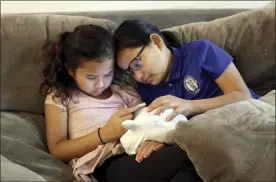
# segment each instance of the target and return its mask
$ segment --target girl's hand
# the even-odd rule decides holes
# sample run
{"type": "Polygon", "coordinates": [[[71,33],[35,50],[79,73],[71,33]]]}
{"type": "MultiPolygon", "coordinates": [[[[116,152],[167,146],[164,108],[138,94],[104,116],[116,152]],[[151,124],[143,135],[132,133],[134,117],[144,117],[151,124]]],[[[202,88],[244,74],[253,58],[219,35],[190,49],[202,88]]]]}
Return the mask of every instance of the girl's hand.
{"type": "Polygon", "coordinates": [[[157,151],[164,147],[165,145],[162,143],[161,143],[154,141],[144,141],[140,146],[138,149],[136,156],[136,159],[135,160],[139,163],[141,163],[144,159],[149,157],[150,156],[152,152],[157,151]]]}
{"type": "Polygon", "coordinates": [[[170,108],[174,109],[173,113],[169,116],[167,117],[167,121],[169,121],[171,120],[179,114],[183,114],[183,115],[187,116],[191,115],[195,113],[195,109],[192,104],[191,101],[182,99],[171,95],[166,95],[168,96],[162,96],[156,99],[148,106],[148,110],[146,111],[150,112],[158,108],[159,108],[155,113],[155,114],[159,114],[163,112],[165,110],[170,108]]]}
{"type": "Polygon", "coordinates": [[[124,120],[129,120],[133,118],[133,114],[132,113],[136,111],[139,108],[137,107],[133,107],[131,108],[125,108],[121,109],[114,113],[108,121],[106,125],[105,125],[103,129],[109,131],[109,134],[113,136],[112,138],[117,139],[121,137],[126,131],[126,129],[122,126],[122,122],[126,121],[124,120]]]}

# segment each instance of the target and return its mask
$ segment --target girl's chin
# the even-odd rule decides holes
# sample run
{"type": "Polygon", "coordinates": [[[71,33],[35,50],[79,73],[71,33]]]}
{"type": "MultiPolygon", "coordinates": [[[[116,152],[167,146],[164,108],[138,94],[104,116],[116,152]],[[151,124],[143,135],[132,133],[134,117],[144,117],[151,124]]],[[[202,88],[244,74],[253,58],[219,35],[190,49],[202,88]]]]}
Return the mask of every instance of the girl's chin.
{"type": "Polygon", "coordinates": [[[92,92],[91,95],[94,96],[99,96],[104,92],[102,91],[94,91],[96,92],[92,92]]]}
{"type": "Polygon", "coordinates": [[[153,85],[157,85],[161,82],[159,82],[153,78],[151,78],[148,82],[148,84],[153,85]]]}

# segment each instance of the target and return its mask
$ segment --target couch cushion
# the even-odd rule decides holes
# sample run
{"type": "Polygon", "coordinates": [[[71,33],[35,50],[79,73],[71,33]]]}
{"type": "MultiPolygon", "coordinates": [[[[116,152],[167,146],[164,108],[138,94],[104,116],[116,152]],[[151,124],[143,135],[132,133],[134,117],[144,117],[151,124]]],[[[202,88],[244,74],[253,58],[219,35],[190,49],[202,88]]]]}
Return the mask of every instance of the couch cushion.
{"type": "Polygon", "coordinates": [[[234,57],[234,62],[248,86],[261,95],[265,94],[271,90],[276,88],[276,78],[275,71],[276,67],[275,56],[275,8],[263,8],[242,12],[228,17],[222,18],[207,22],[202,22],[194,23],[178,26],[163,30],[166,38],[172,43],[176,45],[195,40],[204,39],[208,39],[224,49],[234,57]]]}
{"type": "MultiPolygon", "coordinates": [[[[67,180],[73,181],[74,178],[72,172],[72,168],[68,165],[50,155],[47,148],[46,144],[45,129],[44,117],[42,115],[25,113],[1,112],[1,155],[2,155],[14,163],[22,166],[34,172],[48,181],[54,181],[59,180],[63,181],[67,180]]],[[[24,176],[20,179],[23,180],[24,176]]]]}
{"type": "Polygon", "coordinates": [[[204,21],[210,21],[219,18],[230,16],[237,13],[248,10],[249,9],[228,9],[230,8],[224,9],[193,9],[166,9],[136,10],[128,11],[130,10],[110,11],[100,11],[102,12],[97,11],[85,12],[63,12],[59,14],[86,16],[89,17],[106,19],[110,20],[114,22],[118,25],[122,23],[125,19],[142,19],[150,22],[157,26],[158,28],[163,29],[171,27],[185,24],[190,23],[204,21]]]}
{"type": "Polygon", "coordinates": [[[41,181],[46,182],[46,180],[37,174],[32,171],[9,160],[3,156],[1,154],[1,181],[41,181]]]}
{"type": "MultiPolygon", "coordinates": [[[[252,99],[228,105],[217,109],[211,110],[203,114],[193,117],[188,123],[179,123],[174,131],[168,134],[168,139],[173,139],[182,149],[186,151],[189,157],[193,163],[198,173],[204,181],[212,182],[227,181],[275,181],[275,105],[271,105],[267,103],[252,99]]],[[[275,100],[275,90],[265,97],[273,95],[275,100]]],[[[263,98],[263,100],[268,100],[269,98],[263,98]]]]}
{"type": "Polygon", "coordinates": [[[89,17],[54,15],[41,14],[39,15],[2,15],[1,18],[1,110],[10,110],[23,111],[37,113],[44,113],[44,98],[41,97],[39,93],[39,87],[42,80],[42,66],[43,68],[41,50],[42,45],[46,43],[46,41],[54,40],[57,38],[58,34],[64,31],[72,31],[77,25],[84,24],[95,24],[107,29],[111,32],[114,28],[115,24],[109,20],[88,18],[89,17]]]}

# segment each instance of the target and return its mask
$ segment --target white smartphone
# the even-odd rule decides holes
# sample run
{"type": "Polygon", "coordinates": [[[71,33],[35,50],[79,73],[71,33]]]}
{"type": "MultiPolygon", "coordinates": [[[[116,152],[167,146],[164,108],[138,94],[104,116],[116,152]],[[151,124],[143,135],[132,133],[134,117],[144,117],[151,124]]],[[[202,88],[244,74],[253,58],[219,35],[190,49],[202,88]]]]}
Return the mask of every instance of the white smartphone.
{"type": "Polygon", "coordinates": [[[132,118],[134,118],[139,114],[142,109],[146,107],[146,103],[142,103],[138,105],[137,106],[135,106],[139,108],[133,113],[134,117],[132,118]]]}
{"type": "Polygon", "coordinates": [[[136,107],[140,108],[139,109],[146,106],[146,103],[142,103],[136,106],[136,107]]]}

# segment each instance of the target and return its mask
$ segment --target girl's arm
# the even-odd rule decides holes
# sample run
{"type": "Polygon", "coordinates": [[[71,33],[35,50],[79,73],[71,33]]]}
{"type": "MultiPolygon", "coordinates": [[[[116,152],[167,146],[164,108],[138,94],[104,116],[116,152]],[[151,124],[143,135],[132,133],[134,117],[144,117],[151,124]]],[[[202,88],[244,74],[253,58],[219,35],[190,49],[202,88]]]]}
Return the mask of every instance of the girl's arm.
{"type": "MultiPolygon", "coordinates": [[[[89,134],[79,138],[69,140],[68,133],[68,119],[67,112],[59,107],[47,104],[45,106],[46,130],[47,142],[50,153],[54,156],[64,161],[69,161],[75,158],[78,158],[96,149],[98,145],[102,144],[98,137],[97,131],[92,132],[89,134]]],[[[116,140],[121,136],[122,136],[125,131],[121,126],[121,122],[127,119],[131,119],[133,117],[130,113],[134,112],[137,108],[130,108],[126,109],[122,109],[117,112],[112,116],[108,122],[100,131],[101,138],[107,143],[116,140]]]]}
{"type": "Polygon", "coordinates": [[[198,100],[192,100],[191,103],[192,107],[193,107],[191,115],[192,115],[205,112],[211,109],[217,108],[222,106],[240,101],[252,98],[249,90],[242,78],[239,72],[233,63],[230,63],[230,64],[223,73],[222,75],[215,80],[218,85],[221,89],[223,91],[224,95],[213,98],[198,100]]]}
{"type": "MultiPolygon", "coordinates": [[[[68,120],[67,112],[60,108],[46,103],[45,108],[46,129],[47,141],[48,147],[51,154],[60,159],[64,161],[69,161],[74,158],[78,158],[97,148],[97,146],[101,144],[100,139],[99,141],[97,134],[97,130],[85,136],[76,139],[68,140],[68,129],[67,118],[68,120]]],[[[103,131],[101,131],[101,135],[105,135],[103,131]]],[[[105,136],[106,140],[108,138],[105,136]]]]}
{"type": "Polygon", "coordinates": [[[204,99],[198,100],[187,100],[173,96],[169,95],[160,97],[153,101],[148,108],[149,112],[155,109],[161,107],[154,113],[159,114],[168,108],[174,108],[174,112],[166,120],[171,120],[180,113],[186,116],[189,116],[198,114],[203,113],[211,109],[214,109],[222,106],[251,98],[250,92],[243,80],[240,74],[232,62],[231,62],[224,72],[215,80],[224,93],[224,95],[213,98],[204,99]]]}

